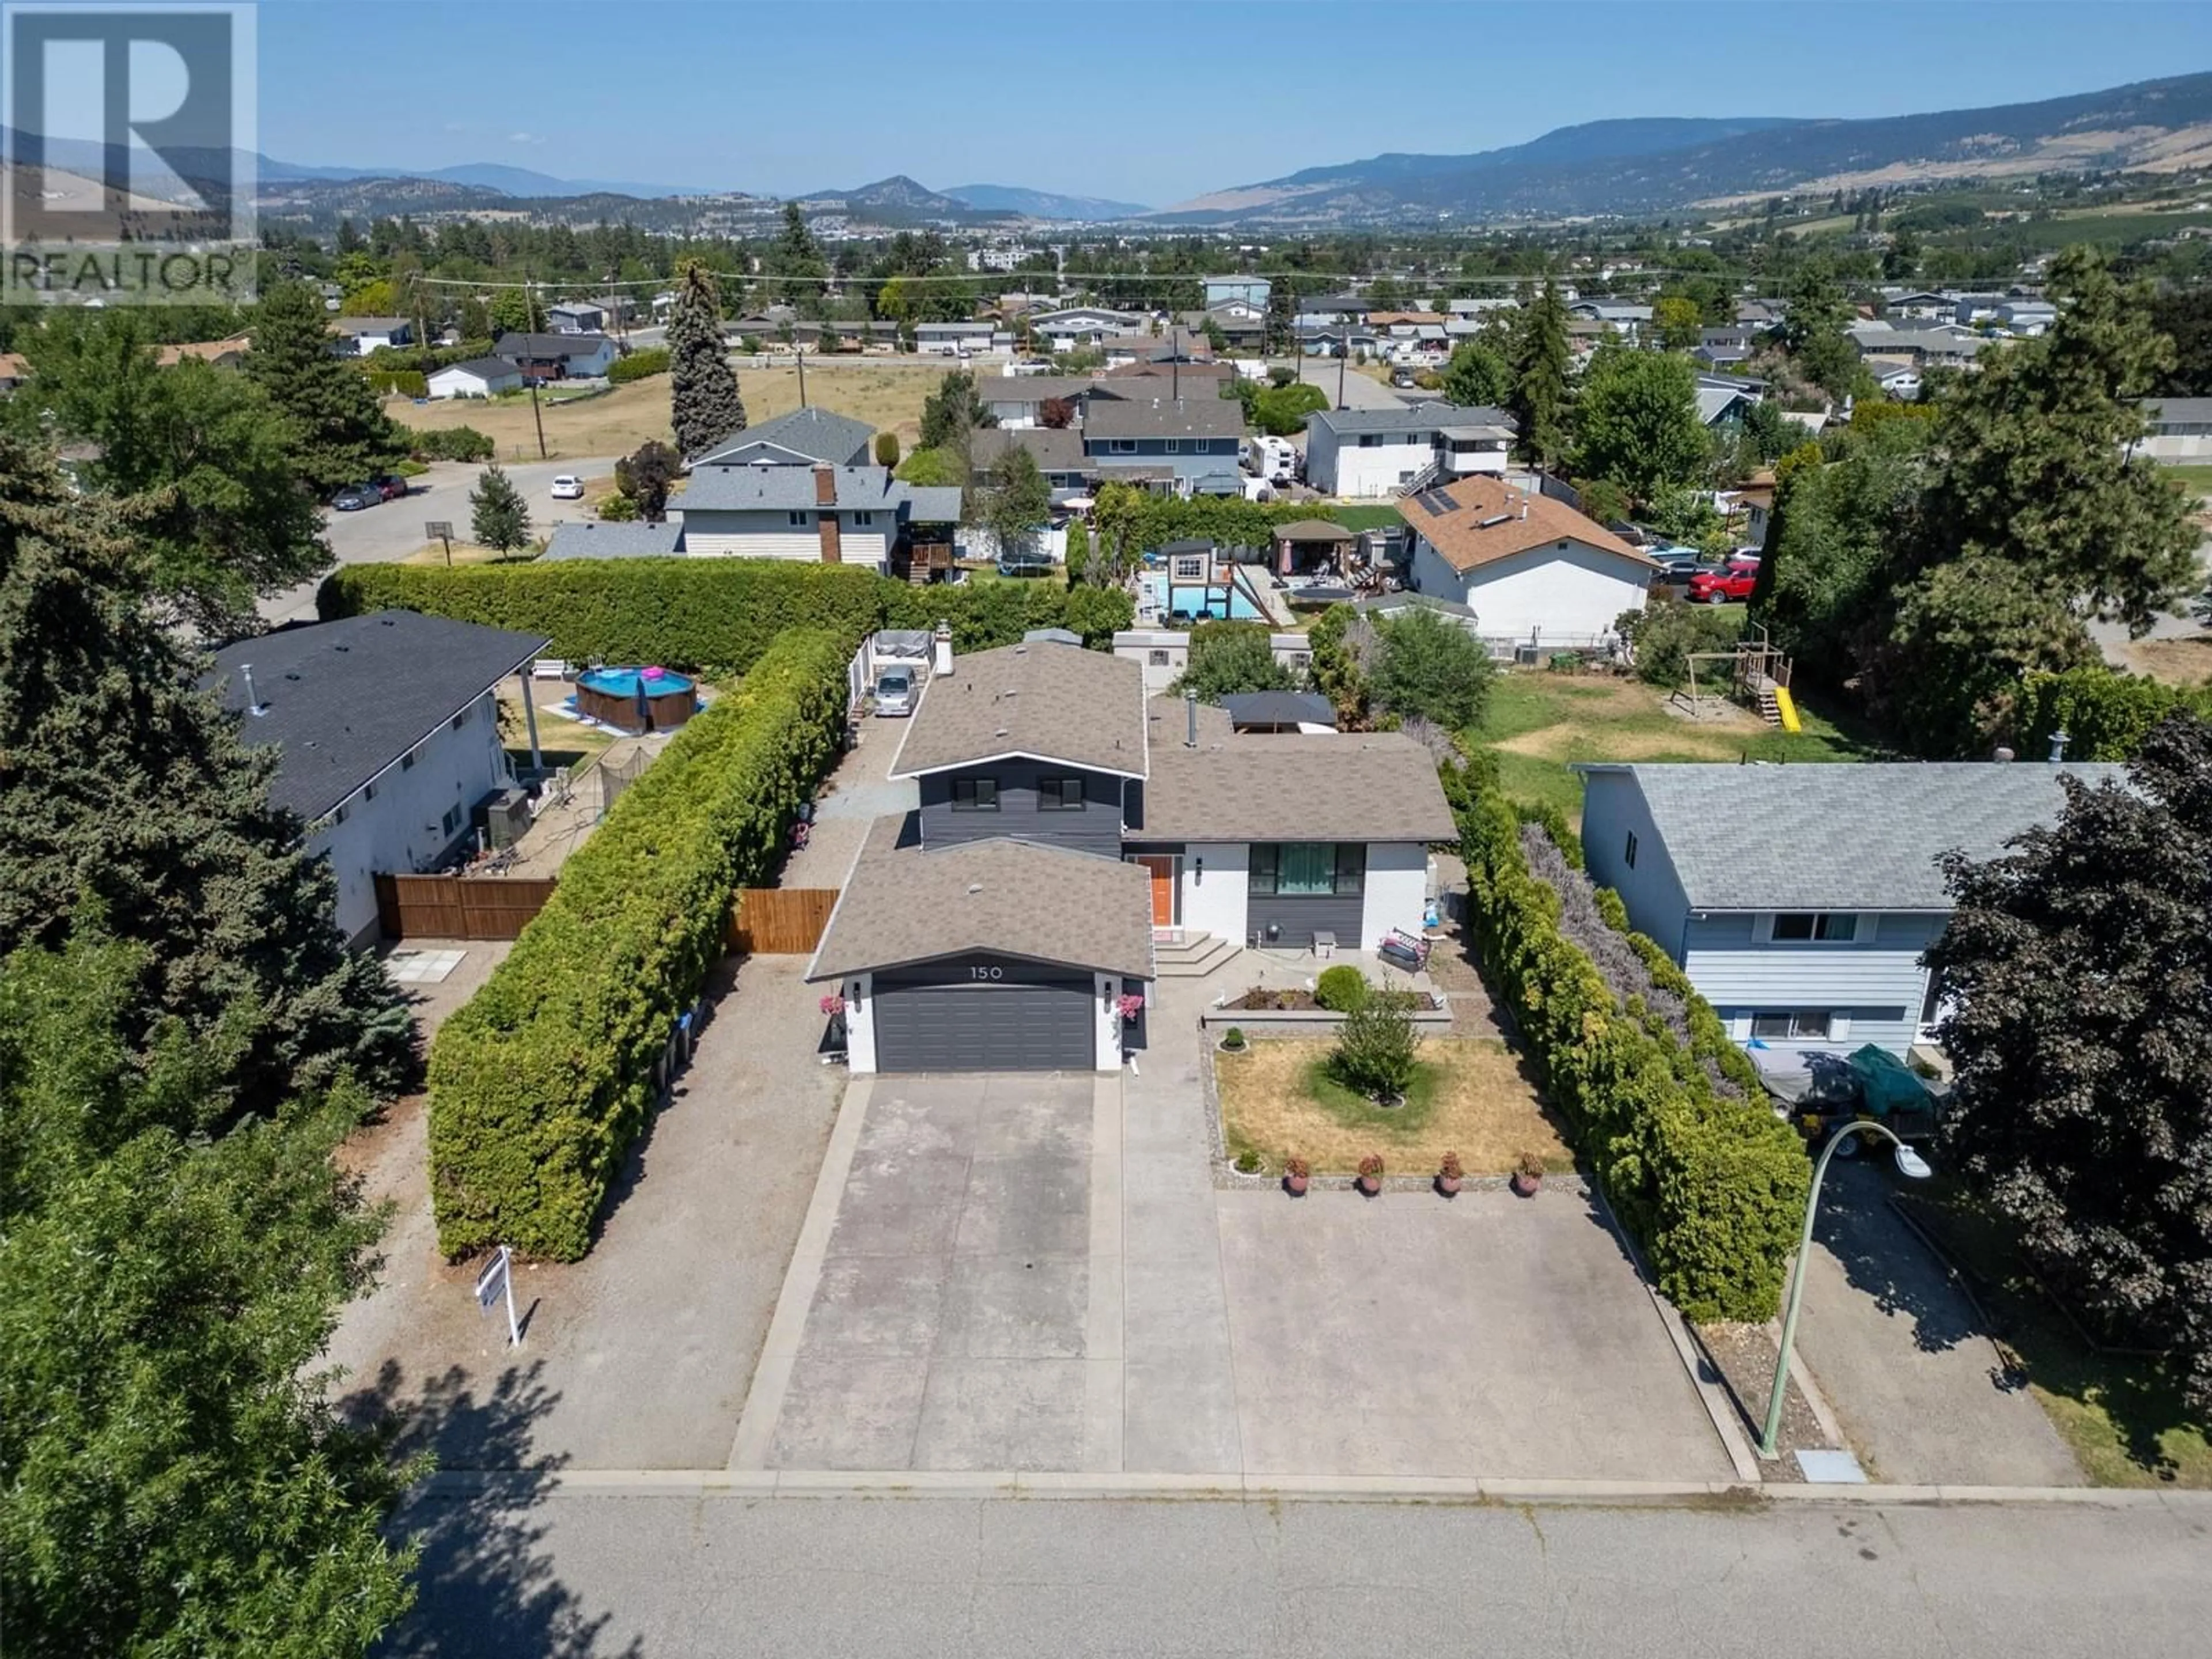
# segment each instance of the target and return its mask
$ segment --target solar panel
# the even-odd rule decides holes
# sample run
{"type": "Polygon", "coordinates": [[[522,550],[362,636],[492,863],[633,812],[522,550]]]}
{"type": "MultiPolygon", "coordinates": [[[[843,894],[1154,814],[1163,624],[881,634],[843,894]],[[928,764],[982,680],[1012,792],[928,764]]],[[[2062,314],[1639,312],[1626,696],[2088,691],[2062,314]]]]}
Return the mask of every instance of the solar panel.
{"type": "Polygon", "coordinates": [[[1437,491],[1426,491],[1417,497],[1417,503],[1431,517],[1442,517],[1451,510],[1450,505],[1437,491]]]}

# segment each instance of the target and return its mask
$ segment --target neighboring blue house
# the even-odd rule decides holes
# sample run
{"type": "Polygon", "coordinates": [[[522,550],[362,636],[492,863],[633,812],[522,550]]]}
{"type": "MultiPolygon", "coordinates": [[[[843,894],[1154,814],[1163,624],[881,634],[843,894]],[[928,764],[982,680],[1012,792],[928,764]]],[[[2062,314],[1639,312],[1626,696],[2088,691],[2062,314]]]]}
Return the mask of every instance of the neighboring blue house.
{"type": "Polygon", "coordinates": [[[1202,278],[1205,307],[1208,309],[1231,301],[1242,300],[1255,307],[1265,307],[1270,296],[1272,284],[1267,278],[1236,276],[1211,276],[1202,278]]]}
{"type": "Polygon", "coordinates": [[[2091,784],[2124,779],[2120,765],[2011,763],[1849,765],[1586,764],[1582,836],[1591,878],[1620,894],[1633,927],[1658,942],[1719,1013],[1735,1039],[1778,1048],[1848,1050],[1869,1042],[1901,1056],[1935,1023],[1941,995],[1921,957],[1943,931],[1952,908],[1939,862],[1953,848],[1985,860],[2029,829],[2055,822],[2064,805],[2062,775],[2091,784]]]}
{"type": "Polygon", "coordinates": [[[1172,473],[1179,494],[1240,495],[1239,458],[1243,439],[1242,405],[1237,400],[1217,396],[1212,382],[1204,382],[1186,397],[1128,398],[1091,403],[1081,434],[1085,459],[1110,483],[1117,469],[1137,469],[1155,477],[1163,470],[1172,473]]]}

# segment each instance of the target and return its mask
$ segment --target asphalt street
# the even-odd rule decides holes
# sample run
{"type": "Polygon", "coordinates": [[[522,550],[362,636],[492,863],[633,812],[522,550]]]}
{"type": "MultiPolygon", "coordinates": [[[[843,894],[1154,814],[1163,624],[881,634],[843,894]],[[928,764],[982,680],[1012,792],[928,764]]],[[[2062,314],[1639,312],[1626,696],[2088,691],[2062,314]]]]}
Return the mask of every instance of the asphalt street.
{"type": "Polygon", "coordinates": [[[1512,1654],[1518,1659],[1626,1655],[1862,1659],[1870,1654],[2062,1659],[2107,1651],[2140,1659],[2203,1655],[2212,1616],[2212,1507],[2154,1499],[2132,1507],[1784,1504],[1741,1510],[1066,1498],[554,1496],[511,1508],[477,1500],[424,1499],[405,1519],[424,1540],[419,1607],[387,1650],[431,1656],[1237,1656],[1512,1654]]]}

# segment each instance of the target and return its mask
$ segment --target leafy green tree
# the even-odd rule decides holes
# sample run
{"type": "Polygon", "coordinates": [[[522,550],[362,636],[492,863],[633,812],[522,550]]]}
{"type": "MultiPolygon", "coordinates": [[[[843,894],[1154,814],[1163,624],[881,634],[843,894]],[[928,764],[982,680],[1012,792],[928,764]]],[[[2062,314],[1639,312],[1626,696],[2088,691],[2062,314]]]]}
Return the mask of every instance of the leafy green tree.
{"type": "Polygon", "coordinates": [[[937,391],[926,398],[920,422],[920,442],[924,448],[952,450],[965,456],[970,434],[975,430],[998,424],[981,399],[973,374],[958,370],[945,374],[937,391]]]}
{"type": "Polygon", "coordinates": [[[331,922],[336,883],[326,862],[304,847],[300,820],[268,803],[275,751],[243,744],[236,720],[192,685],[203,667],[151,607],[151,573],[105,501],[76,498],[46,455],[0,437],[0,951],[60,947],[75,918],[97,910],[111,934],[148,952],[133,1000],[139,1041],[164,1017],[179,1018],[196,1040],[236,1044],[240,1097],[267,1100],[321,1089],[349,1069],[380,1093],[395,1092],[413,1073],[412,1023],[375,958],[347,952],[331,922]]]}
{"type": "Polygon", "coordinates": [[[1669,350],[1686,350],[1698,344],[1704,323],[1703,313],[1697,301],[1686,296],[1667,295],[1658,298],[1654,304],[1654,324],[1663,346],[1669,350]]]}
{"type": "Polygon", "coordinates": [[[0,964],[0,1465],[9,1472],[0,1508],[0,1590],[7,1601],[10,1653],[321,1657],[366,1654],[413,1599],[405,1578],[416,1552],[386,1540],[388,1515],[419,1468],[392,1464],[385,1435],[340,1425],[314,1370],[343,1301],[367,1285],[380,1222],[333,1160],[340,1140],[365,1109],[357,1092],[289,1103],[235,1091],[241,1035],[258,1022],[249,1006],[202,1035],[172,1019],[146,1032],[139,998],[157,968],[146,949],[99,940],[89,921],[64,951],[20,948],[0,964]],[[251,1115],[227,1126],[234,1104],[251,1115]]]}
{"type": "Polygon", "coordinates": [[[1462,731],[1480,722],[1496,671],[1486,647],[1470,632],[1425,607],[1410,607],[1378,624],[1379,645],[1369,681],[1369,694],[1376,706],[1402,719],[1425,719],[1450,732],[1462,731]]]}
{"type": "Polygon", "coordinates": [[[1577,411],[1577,472],[1613,480],[1637,496],[1650,497],[1669,485],[1688,484],[1699,477],[1711,452],[1711,441],[1698,416],[1694,373],[1687,361],[1677,356],[1607,345],[1595,353],[1587,373],[1577,411]]]}
{"type": "Polygon", "coordinates": [[[894,476],[906,483],[926,487],[965,487],[969,481],[964,475],[964,464],[958,456],[945,449],[924,447],[913,451],[895,469],[894,476]]]}
{"type": "Polygon", "coordinates": [[[365,375],[353,364],[332,356],[325,313],[318,290],[305,283],[286,283],[264,293],[255,313],[252,346],[242,369],[290,421],[294,473],[317,500],[396,466],[407,453],[398,428],[383,412],[365,375]]]}
{"type": "Polygon", "coordinates": [[[1751,618],[1767,626],[1775,644],[1793,657],[1796,672],[1816,684],[1839,688],[1855,676],[1869,638],[1878,638],[1887,625],[1885,574],[1893,550],[1909,532],[1925,480],[1928,425],[1924,422],[1892,422],[1852,439],[1835,463],[1825,465],[1818,445],[1804,445],[1778,465],[1776,501],[1749,609],[1751,618]]]}
{"type": "Polygon", "coordinates": [[[700,456],[747,426],[747,416],[734,370],[729,365],[721,325],[720,295],[714,276],[703,264],[693,260],[681,270],[665,338],[671,356],[672,427],[678,452],[687,459],[700,456]]]}
{"type": "Polygon", "coordinates": [[[495,463],[487,465],[470,498],[472,540],[505,554],[527,544],[532,532],[528,507],[521,494],[501,466],[495,463]]]}
{"type": "Polygon", "coordinates": [[[1392,1100],[1403,1096],[1417,1073],[1420,1036],[1412,1019],[1413,995],[1401,986],[1376,987],[1346,1010],[1337,1042],[1328,1060],[1330,1071],[1344,1086],[1376,1100],[1392,1100]]]}
{"type": "MultiPolygon", "coordinates": [[[[1320,386],[1301,380],[1286,386],[1270,386],[1255,390],[1249,403],[1251,424],[1269,435],[1289,436],[1304,429],[1308,416],[1329,406],[1328,396],[1320,386]]],[[[1246,383],[1240,378],[1240,391],[1246,383]]]]}
{"type": "Polygon", "coordinates": [[[1513,372],[1504,354],[1488,340],[1479,337],[1463,341],[1455,349],[1443,374],[1443,390],[1449,401],[1457,405],[1504,407],[1512,396],[1513,372]]]}
{"type": "Polygon", "coordinates": [[[258,629],[255,601],[311,580],[330,567],[317,507],[295,476],[291,426],[255,381],[189,357],[169,368],[159,368],[140,310],[58,311],[24,342],[33,372],[6,408],[21,428],[91,446],[95,453],[77,470],[82,485],[117,500],[141,548],[152,562],[155,586],[181,619],[207,639],[223,641],[258,629]]]}
{"type": "Polygon", "coordinates": [[[969,522],[989,533],[1001,559],[1025,561],[1035,553],[1040,532],[1049,521],[1051,490],[1029,450],[1011,445],[992,464],[985,486],[973,492],[969,522]]]}
{"type": "Polygon", "coordinates": [[[1200,702],[1218,704],[1224,696],[1267,690],[1298,690],[1297,678],[1273,657],[1269,630],[1264,623],[1237,621],[1201,623],[1191,632],[1186,669],[1170,688],[1173,696],[1195,695],[1200,702]]]}
{"type": "Polygon", "coordinates": [[[1928,959],[1949,998],[1940,1038],[1956,1070],[1943,1137],[1972,1185],[2013,1223],[2040,1269],[2088,1307],[2111,1337],[2173,1349],[2191,1402],[2212,1410],[2212,939],[2203,922],[2212,906],[2212,726],[2178,714],[2154,730],[2130,769],[2133,789],[2064,781],[2069,804],[2055,826],[2031,832],[2014,849],[1978,866],[1954,854],[1946,868],[1956,908],[1928,959]]]}
{"type": "Polygon", "coordinates": [[[616,470],[618,489],[635,503],[641,516],[648,522],[659,522],[665,516],[671,491],[682,470],[681,458],[668,446],[650,439],[629,456],[617,461],[616,470]]]}
{"type": "Polygon", "coordinates": [[[2168,337],[2174,348],[2172,365],[2159,373],[2153,392],[2159,395],[2182,397],[2212,396],[2212,287],[2197,286],[2162,293],[2151,301],[2150,318],[2153,327],[2168,337]]]}
{"type": "Polygon", "coordinates": [[[1522,308],[1515,342],[1512,392],[1509,405],[1518,426],[1520,452],[1524,459],[1547,470],[1556,465],[1567,453],[1568,374],[1571,357],[1565,307],[1555,281],[1547,277],[1534,300],[1522,308]]]}
{"type": "Polygon", "coordinates": [[[1217,319],[1208,315],[1202,321],[1202,332],[1210,349],[1218,356],[1226,356],[1230,349],[1229,337],[1217,319]]]}

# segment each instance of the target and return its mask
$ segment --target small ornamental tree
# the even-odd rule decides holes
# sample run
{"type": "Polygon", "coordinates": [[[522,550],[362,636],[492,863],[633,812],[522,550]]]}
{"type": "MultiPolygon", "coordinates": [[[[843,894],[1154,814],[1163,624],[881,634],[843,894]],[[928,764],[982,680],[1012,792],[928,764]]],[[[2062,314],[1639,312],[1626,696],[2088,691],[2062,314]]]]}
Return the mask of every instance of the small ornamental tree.
{"type": "Polygon", "coordinates": [[[1361,1094],[1381,1101],[1404,1096],[1418,1067],[1419,1036],[1412,1021],[1413,994],[1402,988],[1388,986],[1374,989],[1348,1007],[1328,1064],[1338,1081],[1361,1094]]]}
{"type": "Polygon", "coordinates": [[[635,501],[639,513],[647,521],[659,522],[664,517],[672,488],[681,470],[681,459],[666,445],[650,439],[631,455],[618,461],[615,471],[621,492],[635,501]]]}
{"type": "Polygon", "coordinates": [[[1194,695],[1201,702],[1218,703],[1223,696],[1233,694],[1299,689],[1297,677],[1273,657],[1268,628],[1263,623],[1238,621],[1202,623],[1191,633],[1186,668],[1170,689],[1174,696],[1194,695]]]}
{"type": "Polygon", "coordinates": [[[901,448],[899,438],[896,433],[885,431],[876,434],[872,442],[872,452],[875,464],[888,469],[895,468],[900,464],[901,448]]]}
{"type": "Polygon", "coordinates": [[[487,466],[476,489],[471,495],[472,538],[480,544],[506,554],[527,544],[531,529],[529,513],[522,495],[503,469],[495,463],[487,466]]]}

